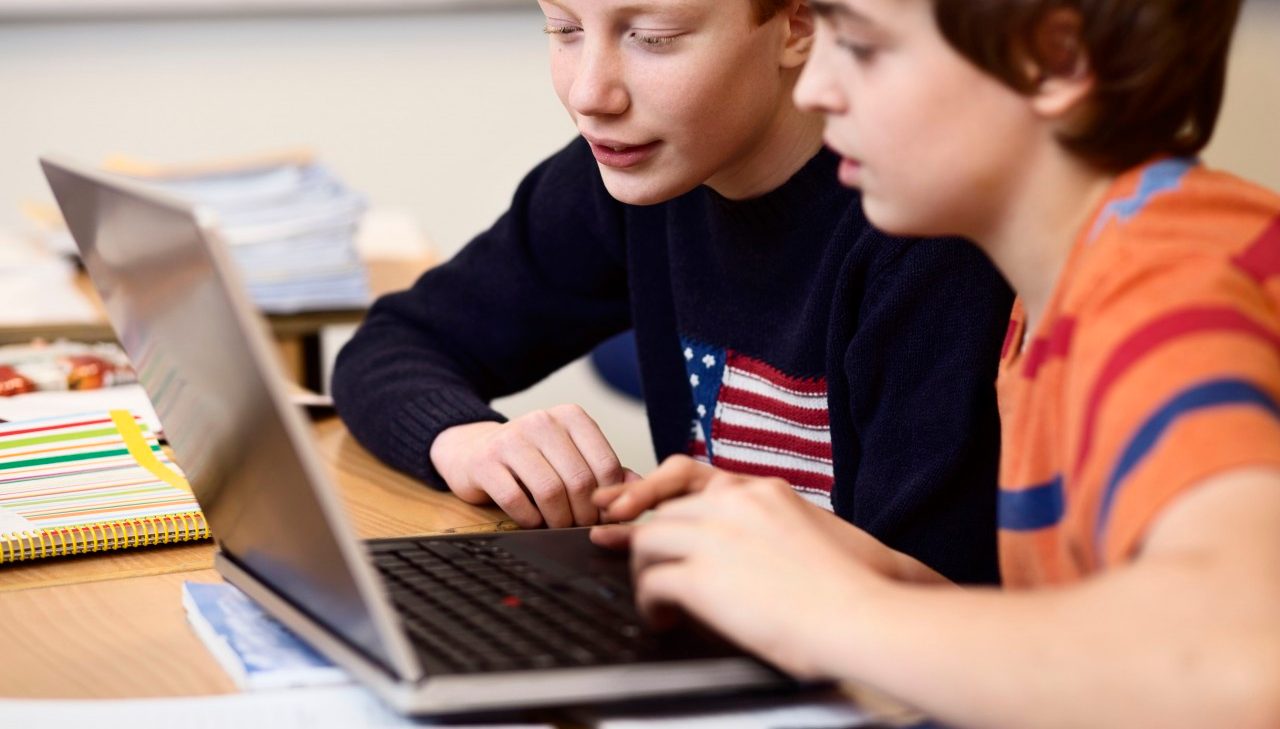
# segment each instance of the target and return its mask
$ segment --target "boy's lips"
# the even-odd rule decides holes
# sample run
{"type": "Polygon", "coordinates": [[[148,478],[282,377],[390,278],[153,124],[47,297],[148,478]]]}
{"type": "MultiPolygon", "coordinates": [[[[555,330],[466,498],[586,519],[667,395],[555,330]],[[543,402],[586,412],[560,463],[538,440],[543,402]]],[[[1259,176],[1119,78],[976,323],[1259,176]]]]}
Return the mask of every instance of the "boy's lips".
{"type": "Polygon", "coordinates": [[[661,142],[657,140],[642,144],[636,145],[614,140],[584,136],[589,143],[594,156],[600,164],[610,167],[624,169],[640,164],[652,156],[661,142]]]}
{"type": "Polygon", "coordinates": [[[857,187],[860,183],[862,164],[859,160],[852,158],[842,156],[838,170],[837,176],[841,184],[850,187],[857,187]]]}
{"type": "Polygon", "coordinates": [[[862,161],[843,149],[828,136],[824,141],[828,148],[840,157],[840,162],[837,173],[838,180],[845,186],[856,187],[860,181],[862,161]]]}

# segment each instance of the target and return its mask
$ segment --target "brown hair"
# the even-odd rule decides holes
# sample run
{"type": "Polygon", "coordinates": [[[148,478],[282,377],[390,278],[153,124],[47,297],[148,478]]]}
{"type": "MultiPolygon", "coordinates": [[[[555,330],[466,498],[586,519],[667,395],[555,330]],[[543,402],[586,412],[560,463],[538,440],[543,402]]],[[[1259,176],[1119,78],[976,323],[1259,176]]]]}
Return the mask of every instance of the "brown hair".
{"type": "Polygon", "coordinates": [[[777,14],[790,5],[792,0],[751,0],[757,22],[762,24],[773,18],[777,14]]]}
{"type": "Polygon", "coordinates": [[[1106,169],[1118,172],[1163,154],[1195,155],[1212,137],[1224,93],[1228,49],[1242,0],[934,0],[936,21],[948,42],[971,62],[1021,93],[1032,93],[1045,78],[1079,73],[1085,61],[1095,84],[1078,120],[1059,139],[1069,150],[1106,169]],[[1073,19],[1066,29],[1050,19],[1073,19]]]}

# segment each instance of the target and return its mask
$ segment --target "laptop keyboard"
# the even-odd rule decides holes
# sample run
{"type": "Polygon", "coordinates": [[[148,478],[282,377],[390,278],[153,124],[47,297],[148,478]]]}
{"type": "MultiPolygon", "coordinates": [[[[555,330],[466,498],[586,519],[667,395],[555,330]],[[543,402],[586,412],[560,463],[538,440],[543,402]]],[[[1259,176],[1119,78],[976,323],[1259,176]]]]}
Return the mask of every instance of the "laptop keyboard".
{"type": "Polygon", "coordinates": [[[633,662],[651,651],[651,639],[645,635],[631,599],[630,587],[600,579],[576,576],[571,587],[558,583],[541,570],[484,539],[380,542],[370,545],[373,561],[385,580],[392,601],[427,672],[481,672],[576,667],[633,662]]]}

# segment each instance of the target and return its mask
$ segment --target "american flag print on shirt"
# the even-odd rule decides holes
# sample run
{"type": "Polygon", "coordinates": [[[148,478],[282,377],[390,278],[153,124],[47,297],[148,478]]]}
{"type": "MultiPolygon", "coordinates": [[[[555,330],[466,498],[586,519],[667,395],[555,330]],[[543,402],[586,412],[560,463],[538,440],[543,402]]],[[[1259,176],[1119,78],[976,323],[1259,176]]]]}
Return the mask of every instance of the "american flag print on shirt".
{"type": "Polygon", "coordinates": [[[834,479],[826,378],[798,378],[787,375],[766,362],[728,349],[683,339],[683,354],[694,405],[690,449],[692,457],[734,473],[783,478],[803,497],[822,508],[832,510],[831,492],[834,479]]]}

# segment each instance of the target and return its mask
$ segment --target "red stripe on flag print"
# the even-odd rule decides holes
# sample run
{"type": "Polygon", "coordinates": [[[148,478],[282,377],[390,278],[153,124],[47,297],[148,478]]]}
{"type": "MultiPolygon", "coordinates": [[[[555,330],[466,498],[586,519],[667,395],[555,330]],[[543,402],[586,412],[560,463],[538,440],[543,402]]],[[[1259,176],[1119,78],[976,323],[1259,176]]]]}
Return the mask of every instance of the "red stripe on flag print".
{"type": "Polygon", "coordinates": [[[801,470],[796,470],[780,468],[766,464],[717,457],[715,465],[722,469],[741,474],[757,476],[782,478],[796,488],[817,491],[829,495],[833,482],[832,476],[801,470]]]}
{"type": "Polygon", "coordinates": [[[817,396],[825,398],[827,393],[826,381],[822,379],[802,378],[793,377],[762,361],[736,353],[731,353],[729,357],[728,366],[743,373],[757,377],[766,381],[775,388],[791,393],[802,395],[817,396]]]}
{"type": "Polygon", "coordinates": [[[730,379],[726,378],[720,393],[720,404],[725,407],[740,408],[772,419],[786,422],[795,425],[815,429],[825,429],[829,427],[829,414],[825,408],[816,409],[797,407],[773,398],[733,387],[730,379]]]}
{"type": "Polygon", "coordinates": [[[761,361],[731,352],[727,356],[711,429],[712,463],[728,470],[751,475],[783,478],[798,490],[808,492],[815,503],[830,509],[830,492],[834,481],[828,407],[825,381],[792,377],[761,361]]]}
{"type": "Polygon", "coordinates": [[[826,383],[822,378],[792,376],[763,361],[711,344],[682,338],[683,354],[693,401],[693,421],[691,425],[689,454],[728,470],[751,475],[783,478],[813,504],[832,509],[830,495],[834,475],[826,383]]]}
{"type": "Polygon", "coordinates": [[[707,448],[705,440],[701,436],[700,431],[698,435],[691,445],[689,455],[695,458],[705,459],[707,456],[707,448]]]}
{"type": "Polygon", "coordinates": [[[829,464],[832,460],[832,448],[828,433],[821,431],[815,431],[815,437],[828,436],[824,439],[811,440],[780,432],[732,424],[721,421],[716,424],[715,439],[719,442],[724,442],[741,445],[754,444],[775,452],[782,452],[823,461],[829,464]]]}

